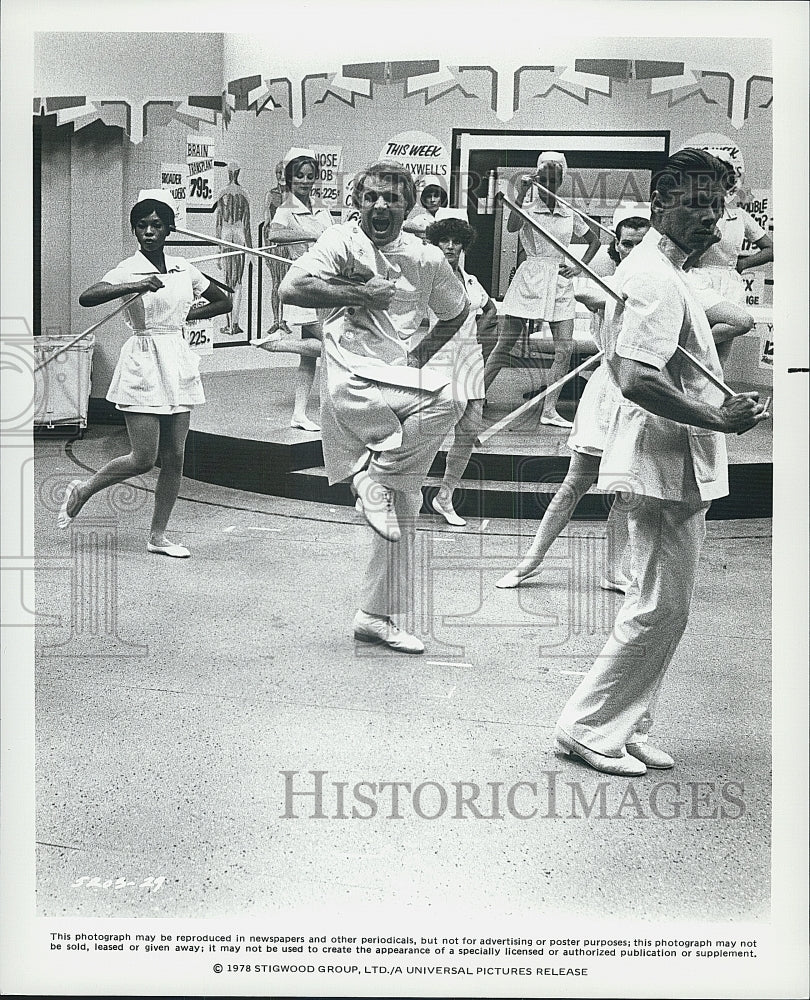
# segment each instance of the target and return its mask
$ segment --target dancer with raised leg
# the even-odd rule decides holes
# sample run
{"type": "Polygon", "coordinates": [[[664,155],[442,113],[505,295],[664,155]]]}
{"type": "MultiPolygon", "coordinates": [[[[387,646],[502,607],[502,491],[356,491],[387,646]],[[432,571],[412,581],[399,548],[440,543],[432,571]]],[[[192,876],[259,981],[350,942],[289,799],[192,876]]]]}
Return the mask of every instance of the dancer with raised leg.
{"type": "Polygon", "coordinates": [[[325,310],[321,410],[324,460],[330,484],[350,479],[360,509],[374,533],[359,608],[354,620],[354,637],[361,641],[379,643],[402,653],[423,653],[424,645],[419,637],[397,627],[393,618],[409,611],[413,599],[416,522],[422,503],[421,487],[438,450],[455,420],[456,412],[447,376],[423,367],[461,327],[469,311],[464,290],[440,250],[401,230],[404,219],[415,203],[415,186],[409,171],[396,162],[379,162],[361,171],[354,180],[353,197],[361,218],[329,228],[306,254],[294,262],[280,289],[282,301],[325,310]],[[413,338],[430,311],[437,321],[418,345],[413,338]]]}
{"type": "MultiPolygon", "coordinates": [[[[319,175],[317,157],[311,149],[295,147],[289,150],[284,159],[285,180],[289,194],[277,211],[265,232],[265,240],[285,245],[291,261],[301,257],[323,232],[332,225],[332,218],[328,208],[312,196],[312,188],[319,175]]],[[[311,432],[318,432],[321,427],[307,416],[306,409],[315,379],[317,359],[321,356],[322,330],[316,309],[287,304],[283,308],[284,323],[301,326],[301,338],[283,337],[280,329],[276,329],[257,342],[256,346],[272,352],[294,353],[299,355],[299,365],[296,378],[294,409],[290,423],[291,427],[311,432]]]]}
{"type": "MultiPolygon", "coordinates": [[[[512,590],[539,573],[548,550],[568,524],[579,501],[597,481],[604,444],[613,407],[618,406],[618,391],[611,379],[604,359],[588,380],[577,409],[573,430],[567,442],[573,453],[564,481],[550,502],[531,545],[517,566],[496,582],[495,587],[512,590]]],[[[608,552],[608,571],[599,581],[603,589],[625,592],[627,585],[627,570],[622,565],[627,539],[627,526],[621,498],[611,505],[607,526],[608,552]]],[[[619,207],[613,214],[613,227],[616,235],[614,245],[619,262],[627,258],[651,227],[649,206],[619,207]]],[[[596,313],[604,313],[605,293],[592,282],[576,292],[576,297],[596,313]]],[[[596,323],[592,327],[598,346],[602,350],[599,331],[602,323],[596,323]]]]}
{"type": "Polygon", "coordinates": [[[184,322],[226,314],[231,310],[231,299],[185,259],[164,254],[164,243],[175,221],[175,207],[170,193],[158,190],[142,190],[130,214],[130,223],[140,249],[83,292],[79,299],[81,306],[94,306],[139,293],[144,293],[127,307],[127,325],[134,331],[122,348],[107,396],[124,414],[131,446],[130,452],[107,463],[87,480],[74,480],[68,485],[58,517],[59,527],[65,529],[93,495],[115,484],[149,471],[161,461],[147,551],[176,558],[188,558],[190,550],[167,539],[166,528],[179,491],[182,475],[185,441],[189,426],[191,407],[205,402],[199,371],[199,358],[188,346],[182,332],[184,322]],[[200,296],[209,304],[191,307],[200,296]]]}
{"type": "Polygon", "coordinates": [[[439,492],[431,501],[432,508],[452,526],[464,526],[467,522],[458,515],[453,505],[453,494],[462,479],[483,422],[484,382],[484,355],[482,344],[491,345],[497,334],[497,308],[473,274],[466,274],[460,265],[461,256],[475,241],[475,230],[468,223],[466,210],[439,208],[433,223],[426,229],[425,240],[441,250],[464,289],[470,305],[470,312],[462,327],[447,345],[434,355],[429,367],[438,368],[447,367],[452,374],[451,388],[459,413],[453,432],[453,443],[447,452],[445,471],[439,492]]]}

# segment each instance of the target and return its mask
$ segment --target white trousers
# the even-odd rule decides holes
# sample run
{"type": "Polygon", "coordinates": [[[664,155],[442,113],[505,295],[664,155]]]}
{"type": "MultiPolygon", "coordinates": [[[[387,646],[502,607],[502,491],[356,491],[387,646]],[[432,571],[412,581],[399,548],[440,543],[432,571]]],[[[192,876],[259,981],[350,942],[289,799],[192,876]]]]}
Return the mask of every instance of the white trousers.
{"type": "Polygon", "coordinates": [[[590,749],[608,756],[621,756],[627,743],[644,741],[652,726],[654,710],[663,678],[686,627],[700,553],[705,535],[706,502],[682,503],[642,497],[628,514],[632,580],[612,633],[592,667],[565,706],[557,724],[568,735],[590,749]]]}
{"type": "Polygon", "coordinates": [[[421,487],[439,449],[456,421],[456,410],[450,390],[446,388],[437,393],[393,386],[380,386],[384,401],[397,416],[402,426],[402,442],[398,448],[373,453],[367,470],[372,480],[393,491],[396,514],[402,536],[398,542],[387,542],[371,530],[371,552],[362,589],[360,608],[369,614],[386,618],[413,609],[416,553],[416,524],[422,502],[421,487]]]}

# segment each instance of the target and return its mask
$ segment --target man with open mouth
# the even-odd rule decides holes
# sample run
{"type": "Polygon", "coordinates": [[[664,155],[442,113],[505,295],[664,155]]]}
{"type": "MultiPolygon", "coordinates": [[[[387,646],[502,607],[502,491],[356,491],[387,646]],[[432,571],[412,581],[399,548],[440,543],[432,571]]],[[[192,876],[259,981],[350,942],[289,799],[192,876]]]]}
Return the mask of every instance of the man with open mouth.
{"type": "Polygon", "coordinates": [[[396,627],[392,616],[405,614],[413,605],[415,523],[422,504],[421,485],[456,416],[450,384],[452,371],[423,367],[460,328],[468,312],[466,296],[441,251],[401,229],[416,200],[415,184],[408,170],[394,161],[380,161],[359,172],[354,181],[353,198],[360,217],[329,229],[290,269],[279,290],[283,302],[322,309],[324,369],[321,398],[321,420],[325,466],[330,484],[350,479],[359,510],[373,530],[371,557],[364,578],[360,607],[354,619],[354,637],[360,641],[380,643],[401,653],[423,653],[422,639],[396,627]],[[438,319],[417,345],[414,336],[429,311],[438,319]]]}

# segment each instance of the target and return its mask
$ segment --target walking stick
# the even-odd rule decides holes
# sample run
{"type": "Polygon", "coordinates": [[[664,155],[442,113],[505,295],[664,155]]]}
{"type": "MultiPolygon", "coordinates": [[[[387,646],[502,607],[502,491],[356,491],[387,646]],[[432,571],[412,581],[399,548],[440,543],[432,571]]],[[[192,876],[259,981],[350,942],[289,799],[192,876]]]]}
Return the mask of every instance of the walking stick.
{"type": "Polygon", "coordinates": [[[266,259],[280,261],[288,265],[292,263],[289,259],[276,255],[272,254],[265,250],[249,247],[203,234],[173,226],[172,231],[197,239],[204,240],[223,247],[242,253],[246,253],[266,259]]]}
{"type": "Polygon", "coordinates": [[[516,409],[478,435],[477,442],[479,446],[484,444],[493,436],[506,428],[514,421],[529,411],[550,393],[560,388],[576,377],[583,371],[603,359],[605,353],[601,350],[567,374],[524,403],[516,409]]]}
{"type": "MultiPolygon", "coordinates": [[[[222,258],[236,255],[245,252],[244,248],[242,249],[229,251],[192,258],[188,258],[188,262],[195,263],[211,260],[217,260],[222,258]]],[[[316,242],[314,238],[292,241],[287,241],[282,244],[274,242],[266,245],[257,249],[264,251],[282,246],[304,243],[311,243],[316,242]]],[[[286,258],[274,257],[277,260],[283,260],[290,265],[293,261],[286,258]]]]}
{"type": "Polygon", "coordinates": [[[47,358],[34,367],[34,372],[39,371],[63,353],[68,350],[82,339],[95,331],[102,325],[122,311],[146,293],[140,292],[126,300],[113,310],[66,344],[61,347],[47,358]]]}

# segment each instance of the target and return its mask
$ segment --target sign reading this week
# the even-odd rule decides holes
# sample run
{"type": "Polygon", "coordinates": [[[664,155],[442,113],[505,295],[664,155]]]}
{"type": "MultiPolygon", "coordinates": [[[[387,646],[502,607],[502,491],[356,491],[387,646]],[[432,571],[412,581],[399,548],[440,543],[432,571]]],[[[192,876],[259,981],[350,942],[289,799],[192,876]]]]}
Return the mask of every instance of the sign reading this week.
{"type": "Polygon", "coordinates": [[[437,175],[443,178],[445,188],[449,190],[450,164],[450,156],[448,151],[436,137],[422,131],[410,131],[396,134],[383,147],[380,154],[380,159],[392,159],[401,163],[409,169],[417,182],[429,175],[437,175]]]}

